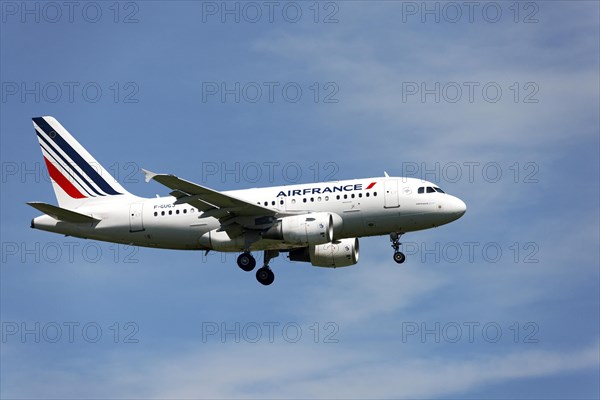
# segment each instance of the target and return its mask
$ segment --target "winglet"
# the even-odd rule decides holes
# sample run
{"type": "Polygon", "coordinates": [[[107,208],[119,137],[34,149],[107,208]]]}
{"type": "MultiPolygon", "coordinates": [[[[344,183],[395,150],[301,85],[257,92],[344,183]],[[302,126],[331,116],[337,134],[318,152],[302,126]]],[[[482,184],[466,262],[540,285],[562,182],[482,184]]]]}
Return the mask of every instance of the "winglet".
{"type": "Polygon", "coordinates": [[[148,170],[141,168],[141,170],[145,175],[145,181],[146,183],[153,179],[154,177],[158,175],[158,174],[152,172],[148,170]]]}

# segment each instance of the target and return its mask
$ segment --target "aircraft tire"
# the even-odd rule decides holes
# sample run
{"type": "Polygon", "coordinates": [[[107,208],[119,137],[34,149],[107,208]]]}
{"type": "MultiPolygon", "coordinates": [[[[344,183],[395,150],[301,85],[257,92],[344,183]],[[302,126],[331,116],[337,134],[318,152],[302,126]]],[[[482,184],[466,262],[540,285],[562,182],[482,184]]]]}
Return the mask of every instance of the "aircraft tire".
{"type": "Polygon", "coordinates": [[[263,267],[259,269],[258,268],[256,275],[256,277],[259,283],[266,286],[272,284],[275,278],[273,271],[269,268],[267,267],[263,267]]]}
{"type": "Polygon", "coordinates": [[[247,272],[248,272],[252,271],[255,267],[256,265],[256,261],[254,257],[249,253],[247,252],[243,252],[245,253],[240,254],[237,259],[237,265],[243,270],[247,272]]]}
{"type": "Polygon", "coordinates": [[[404,263],[406,258],[404,254],[404,253],[397,251],[399,252],[395,252],[393,256],[395,262],[399,264],[400,264],[404,263]]]}

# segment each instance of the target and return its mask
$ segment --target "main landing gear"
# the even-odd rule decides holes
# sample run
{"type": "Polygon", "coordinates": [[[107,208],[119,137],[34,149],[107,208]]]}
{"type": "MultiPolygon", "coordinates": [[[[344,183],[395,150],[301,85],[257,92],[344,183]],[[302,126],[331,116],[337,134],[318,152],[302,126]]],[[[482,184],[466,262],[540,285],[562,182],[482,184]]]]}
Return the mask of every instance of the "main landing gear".
{"type": "Polygon", "coordinates": [[[397,233],[395,232],[390,234],[390,240],[393,244],[391,245],[394,250],[393,258],[395,262],[399,264],[404,263],[404,262],[406,258],[404,254],[400,251],[399,250],[401,244],[399,240],[402,235],[401,233],[397,233]]]}
{"type": "Polygon", "coordinates": [[[275,250],[264,250],[264,266],[257,270],[256,278],[258,282],[266,286],[272,284],[275,278],[274,274],[268,265],[271,259],[279,256],[279,251],[275,250]]]}
{"type": "MultiPolygon", "coordinates": [[[[264,250],[264,263],[263,267],[259,268],[256,273],[256,279],[262,284],[266,286],[272,284],[274,281],[275,277],[273,272],[268,265],[271,259],[275,258],[279,255],[279,251],[273,250],[264,250]]],[[[251,271],[255,268],[256,264],[256,260],[250,253],[246,251],[238,256],[237,261],[238,266],[243,270],[247,272],[251,271]]]]}
{"type": "Polygon", "coordinates": [[[245,271],[248,272],[252,271],[255,267],[256,265],[256,261],[254,257],[248,252],[243,252],[245,253],[240,254],[237,259],[237,263],[240,268],[245,271]]]}

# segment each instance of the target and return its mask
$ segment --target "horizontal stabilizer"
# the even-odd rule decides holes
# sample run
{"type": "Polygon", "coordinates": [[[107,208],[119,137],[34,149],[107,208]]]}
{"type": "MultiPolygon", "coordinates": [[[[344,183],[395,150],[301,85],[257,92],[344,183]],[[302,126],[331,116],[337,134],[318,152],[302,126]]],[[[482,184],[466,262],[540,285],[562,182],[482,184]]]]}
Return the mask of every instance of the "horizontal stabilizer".
{"type": "Polygon", "coordinates": [[[62,208],[49,204],[41,202],[28,202],[27,204],[48,215],[57,220],[73,223],[90,223],[99,222],[100,220],[91,216],[83,214],[62,208]]]}

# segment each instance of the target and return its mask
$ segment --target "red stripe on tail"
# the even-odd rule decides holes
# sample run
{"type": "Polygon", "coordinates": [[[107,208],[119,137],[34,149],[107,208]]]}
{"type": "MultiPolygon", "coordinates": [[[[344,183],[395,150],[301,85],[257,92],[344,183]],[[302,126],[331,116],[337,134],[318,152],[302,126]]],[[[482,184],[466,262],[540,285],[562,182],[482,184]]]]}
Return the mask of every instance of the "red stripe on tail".
{"type": "Polygon", "coordinates": [[[72,198],[87,198],[67,179],[66,179],[64,175],[45,157],[44,158],[45,162],[51,178],[72,198]]]}

